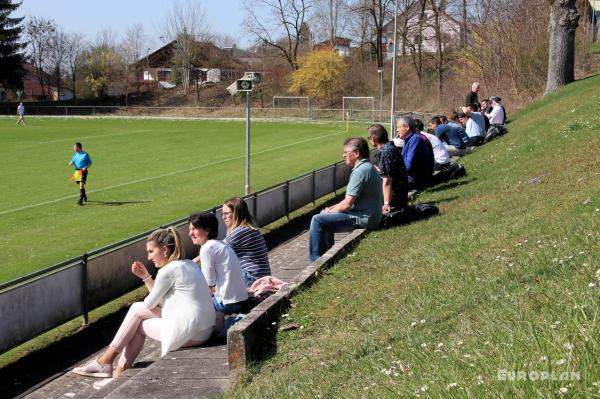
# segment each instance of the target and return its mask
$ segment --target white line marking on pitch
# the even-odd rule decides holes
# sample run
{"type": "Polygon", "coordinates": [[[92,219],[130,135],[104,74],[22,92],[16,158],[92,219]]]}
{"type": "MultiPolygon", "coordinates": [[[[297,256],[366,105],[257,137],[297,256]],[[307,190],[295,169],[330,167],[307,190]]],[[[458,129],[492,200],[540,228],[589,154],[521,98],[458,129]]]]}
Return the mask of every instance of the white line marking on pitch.
{"type": "MultiPolygon", "coordinates": [[[[93,139],[97,138],[117,136],[123,135],[134,134],[145,132],[149,132],[152,131],[147,129],[145,130],[139,130],[123,132],[108,134],[92,136],[83,137],[83,140],[93,139]]],[[[29,143],[30,145],[47,144],[62,142],[71,142],[75,140],[76,139],[71,138],[69,139],[60,139],[48,141],[41,142],[29,143]]]]}
{"type": "MultiPolygon", "coordinates": [[[[87,191],[91,194],[106,191],[117,188],[161,178],[185,173],[199,169],[224,163],[231,161],[245,158],[245,154],[238,156],[229,158],[197,166],[183,170],[176,171],[123,183],[94,190],[87,191]]],[[[24,210],[55,203],[66,200],[78,198],[77,194],[52,200],[3,211],[0,211],[0,215],[3,215],[24,210]]],[[[288,144],[267,149],[250,154],[254,156],[304,143],[347,132],[336,132],[295,142],[288,144]]]]}

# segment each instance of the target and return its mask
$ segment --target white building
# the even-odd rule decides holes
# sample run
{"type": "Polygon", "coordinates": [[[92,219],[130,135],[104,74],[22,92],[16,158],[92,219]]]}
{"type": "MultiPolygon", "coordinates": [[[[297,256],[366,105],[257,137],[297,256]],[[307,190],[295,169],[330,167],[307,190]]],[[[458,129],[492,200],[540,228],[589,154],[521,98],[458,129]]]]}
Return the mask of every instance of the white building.
{"type": "Polygon", "coordinates": [[[333,49],[336,53],[342,57],[346,57],[350,56],[351,46],[350,48],[351,39],[340,37],[335,37],[332,41],[331,39],[315,44],[313,47],[314,50],[327,49],[333,49]]]}
{"type": "MultiPolygon", "coordinates": [[[[397,55],[402,55],[403,47],[406,54],[410,54],[415,51],[420,42],[422,53],[435,53],[437,50],[434,13],[430,8],[426,8],[421,22],[421,11],[418,1],[405,12],[398,14],[398,44],[396,47],[393,42],[394,26],[394,21],[389,22],[383,27],[384,31],[382,41],[385,46],[386,52],[386,59],[390,60],[393,56],[394,48],[397,48],[397,55]]],[[[461,23],[457,21],[452,17],[441,10],[439,16],[443,50],[449,47],[456,47],[460,44],[461,30],[461,23]]]]}

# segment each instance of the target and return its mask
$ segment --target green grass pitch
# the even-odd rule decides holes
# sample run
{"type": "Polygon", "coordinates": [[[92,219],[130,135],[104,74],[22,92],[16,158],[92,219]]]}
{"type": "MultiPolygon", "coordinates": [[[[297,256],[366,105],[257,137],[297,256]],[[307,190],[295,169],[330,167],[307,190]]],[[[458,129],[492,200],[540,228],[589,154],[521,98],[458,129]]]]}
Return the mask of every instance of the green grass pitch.
{"type": "MultiPolygon", "coordinates": [[[[0,281],[6,281],[187,215],[218,204],[229,197],[243,194],[245,179],[245,122],[239,121],[128,119],[29,118],[26,127],[16,127],[14,118],[0,118],[0,157],[2,176],[0,183],[0,250],[3,255],[0,265],[0,281]],[[75,141],[80,141],[93,160],[86,189],[90,202],[84,206],[77,206],[78,187],[68,179],[74,170],[68,166],[75,141]]],[[[253,122],[251,128],[251,180],[253,192],[341,159],[343,139],[349,135],[365,135],[364,125],[354,125],[347,133],[341,123],[253,122]]]]}

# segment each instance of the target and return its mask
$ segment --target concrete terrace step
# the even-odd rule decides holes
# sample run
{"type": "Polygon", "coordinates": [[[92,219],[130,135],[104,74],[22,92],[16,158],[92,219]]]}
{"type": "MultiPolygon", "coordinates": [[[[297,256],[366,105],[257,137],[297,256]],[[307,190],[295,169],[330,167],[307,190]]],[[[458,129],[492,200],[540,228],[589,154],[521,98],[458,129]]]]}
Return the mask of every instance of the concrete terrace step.
{"type": "MultiPolygon", "coordinates": [[[[132,369],[126,371],[123,376],[99,390],[93,389],[92,384],[100,379],[78,376],[65,369],[63,374],[27,395],[26,398],[132,398],[196,398],[213,397],[225,392],[230,383],[228,362],[227,347],[224,341],[212,341],[200,347],[184,349],[172,352],[160,359],[160,343],[152,340],[147,340],[143,350],[132,369]]],[[[273,276],[289,282],[308,266],[308,231],[290,225],[286,232],[275,231],[265,236],[270,249],[269,256],[273,276]]],[[[73,365],[73,367],[87,362],[99,356],[102,350],[73,365]]],[[[345,237],[348,233],[336,234],[336,242],[345,237]]],[[[304,221],[303,226],[309,225],[304,221]]]]}
{"type": "Polygon", "coordinates": [[[118,380],[114,381],[115,387],[110,384],[88,397],[93,398],[208,398],[216,396],[224,392],[229,384],[229,372],[227,358],[227,345],[219,343],[212,346],[206,346],[185,349],[170,353],[164,357],[158,359],[148,367],[135,374],[128,376],[120,382],[118,380]]]}

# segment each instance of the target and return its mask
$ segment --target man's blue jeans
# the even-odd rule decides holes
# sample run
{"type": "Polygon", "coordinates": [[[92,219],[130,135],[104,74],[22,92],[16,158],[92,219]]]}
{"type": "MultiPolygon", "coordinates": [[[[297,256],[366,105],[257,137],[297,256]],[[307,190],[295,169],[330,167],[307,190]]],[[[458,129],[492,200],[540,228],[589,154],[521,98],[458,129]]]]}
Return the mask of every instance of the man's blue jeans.
{"type": "Polygon", "coordinates": [[[333,213],[321,213],[312,217],[310,228],[309,253],[309,259],[312,263],[334,245],[334,233],[339,232],[348,232],[360,227],[356,222],[356,217],[342,212],[337,212],[333,213]]]}

